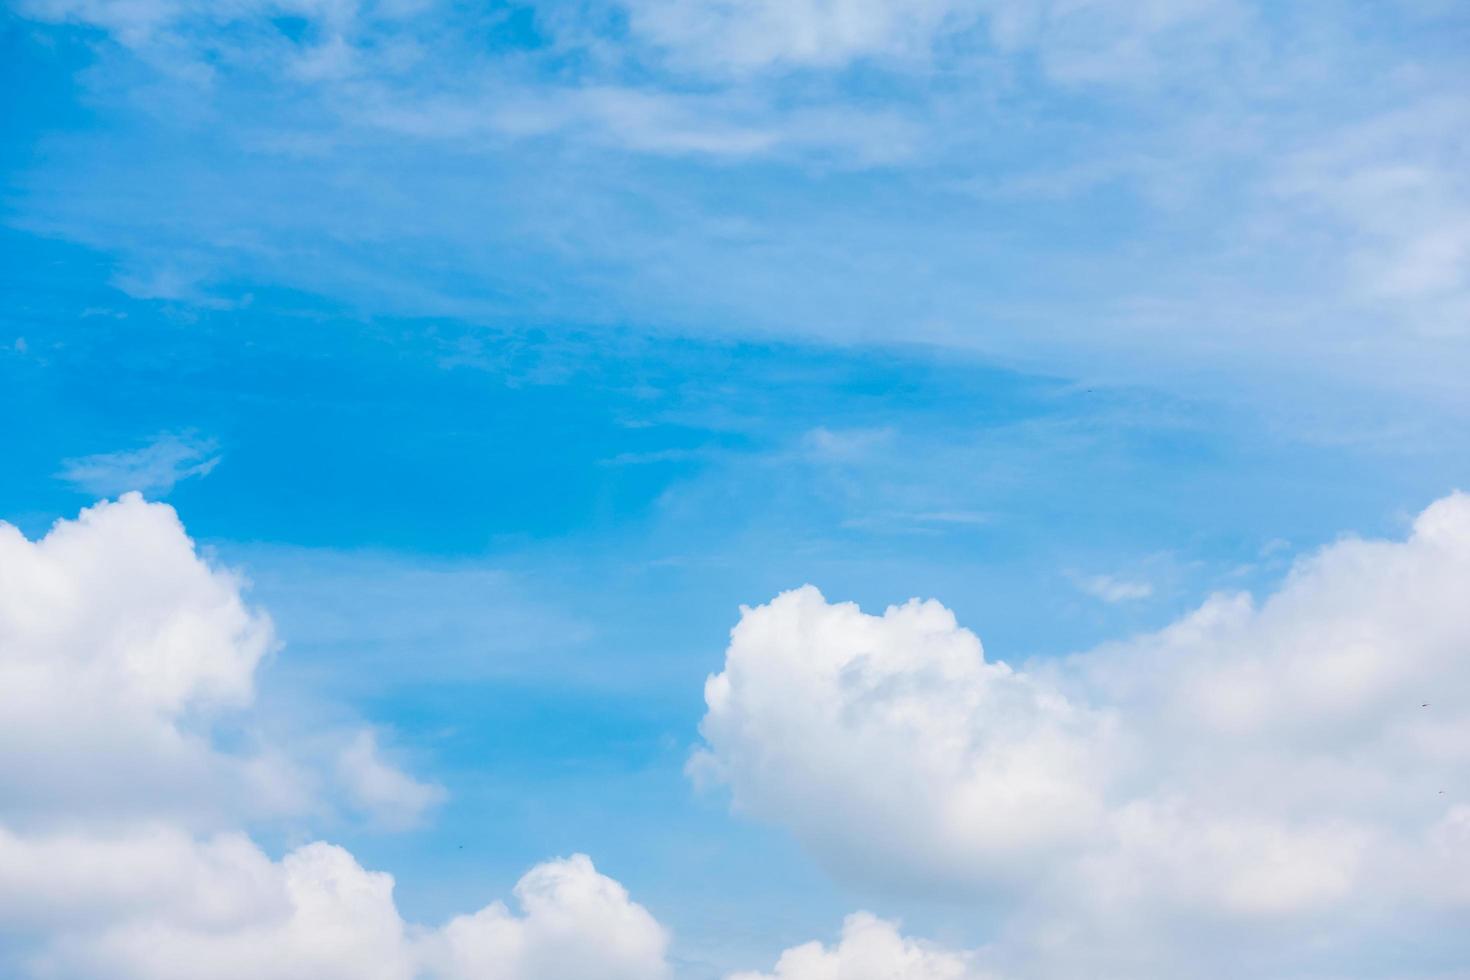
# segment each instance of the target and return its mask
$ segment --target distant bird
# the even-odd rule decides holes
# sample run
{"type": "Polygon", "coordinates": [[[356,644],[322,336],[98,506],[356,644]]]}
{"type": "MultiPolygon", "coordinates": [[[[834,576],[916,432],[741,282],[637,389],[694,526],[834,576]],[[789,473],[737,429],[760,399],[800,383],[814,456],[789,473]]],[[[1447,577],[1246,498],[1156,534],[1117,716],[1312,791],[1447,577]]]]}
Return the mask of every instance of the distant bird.
{"type": "Polygon", "coordinates": [[[1420,708],[1426,708],[1430,706],[1430,704],[1428,703],[1422,703],[1420,708]]]}

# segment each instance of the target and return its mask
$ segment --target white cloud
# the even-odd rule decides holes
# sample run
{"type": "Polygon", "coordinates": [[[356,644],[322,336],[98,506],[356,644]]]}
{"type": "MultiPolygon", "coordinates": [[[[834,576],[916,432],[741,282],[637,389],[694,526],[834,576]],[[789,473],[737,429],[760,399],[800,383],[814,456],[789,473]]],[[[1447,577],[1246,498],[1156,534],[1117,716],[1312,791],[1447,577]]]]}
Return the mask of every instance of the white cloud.
{"type": "Polygon", "coordinates": [[[892,427],[835,430],[824,427],[817,427],[803,434],[800,441],[800,451],[805,458],[818,462],[847,463],[862,462],[872,457],[874,453],[891,446],[895,442],[896,432],[892,427]]]}
{"type": "Polygon", "coordinates": [[[673,0],[633,0],[627,4],[633,31],[669,52],[681,63],[734,71],[781,66],[839,67],[861,57],[924,57],[938,34],[976,16],[966,5],[949,0],[919,0],[913,3],[890,0],[703,0],[684,4],[673,0]]]}
{"type": "Polygon", "coordinates": [[[1425,509],[1405,542],[1344,540],[1298,563],[1279,591],[1258,605],[1244,595],[1219,595],[1164,631],[1067,659],[1017,669],[984,658],[979,641],[937,603],[914,601],[874,617],[805,587],[741,614],[721,672],[706,684],[705,748],[691,766],[728,784],[735,808],[786,826],[837,874],[883,886],[1006,896],[1014,912],[1005,941],[987,951],[987,964],[1017,975],[1064,975],[1082,966],[1095,976],[1176,974],[1207,941],[1240,943],[1272,973],[1295,955],[1286,923],[1315,931],[1313,969],[1341,968],[1355,946],[1465,908],[1458,870],[1470,861],[1464,814],[1470,795],[1470,497],[1454,494],[1425,509]]]}
{"type": "Polygon", "coordinates": [[[16,528],[0,522],[0,785],[0,818],[149,819],[162,817],[192,827],[218,827],[246,819],[339,810],[361,814],[386,827],[410,826],[443,797],[443,789],[414,779],[383,760],[372,731],[340,732],[302,724],[287,733],[273,732],[252,716],[257,669],[279,645],[270,617],[244,603],[240,576],[202,560],[172,509],[133,494],[83,510],[75,521],[60,521],[40,541],[28,541],[16,528]],[[225,730],[232,748],[220,747],[225,730]]]}
{"type": "Polygon", "coordinates": [[[218,752],[208,739],[208,723],[251,704],[256,668],[276,644],[270,619],[243,604],[238,577],[200,561],[171,508],[130,495],[84,510],[76,521],[60,521],[43,539],[31,543],[13,526],[0,523],[0,776],[8,790],[0,800],[0,819],[15,811],[114,812],[120,809],[274,811],[302,806],[294,768],[268,753],[250,756],[218,752]]]}
{"type": "Polygon", "coordinates": [[[452,980],[493,977],[497,980],[580,980],[589,976],[614,980],[654,980],[667,972],[663,959],[667,938],[664,930],[644,908],[631,902],[620,884],[596,873],[589,858],[579,854],[567,860],[542,864],[523,877],[514,890],[524,914],[517,918],[498,902],[471,916],[457,917],[427,942],[433,975],[452,980]]]}
{"type": "Polygon", "coordinates": [[[1163,79],[1205,78],[1220,70],[1235,48],[1254,37],[1253,5],[1235,0],[1049,0],[1010,0],[995,5],[991,23],[992,36],[1000,49],[1013,53],[1034,51],[1046,73],[1055,81],[1067,85],[1123,84],[1133,86],[1156,83],[1163,79]]]}
{"type": "Polygon", "coordinates": [[[982,974],[973,969],[967,956],[927,945],[902,936],[895,925],[866,913],[857,913],[846,918],[839,943],[829,948],[816,941],[786,950],[779,958],[772,973],[741,973],[730,976],[729,980],[982,980],[982,974]]]}
{"type": "Polygon", "coordinates": [[[103,836],[64,834],[19,836],[0,829],[0,921],[35,938],[26,961],[36,975],[112,980],[575,980],[593,975],[619,980],[657,980],[664,975],[665,932],[650,916],[581,855],[536,866],[515,886],[520,915],[497,903],[436,930],[405,924],[394,903],[392,876],[363,869],[347,850],[314,842],[273,860],[240,833],[197,840],[172,828],[152,828],[103,836]]]}
{"type": "MultiPolygon", "coordinates": [[[[1195,958],[1228,949],[1217,976],[1247,955],[1257,976],[1346,970],[1361,942],[1428,929],[1425,947],[1443,958],[1465,952],[1459,933],[1438,926],[1470,905],[1470,607],[1470,497],[1454,495],[1424,510],[1403,542],[1344,540],[1299,563],[1277,593],[1258,605],[1246,596],[1218,596],[1165,630],[1073,658],[1015,669],[986,658],[978,640],[937,603],[910,602],[874,617],[804,587],[742,614],[722,673],[709,681],[700,768],[729,783],[739,808],[788,826],[836,872],[888,887],[1004,899],[1012,911],[995,940],[968,953],[928,945],[867,914],[850,917],[836,945],[806,944],[783,953],[771,980],[966,980],[1001,977],[1213,975],[1195,958]]],[[[405,922],[393,899],[393,878],[320,841],[273,858],[246,834],[262,786],[295,780],[342,787],[352,804],[411,820],[438,792],[386,767],[370,729],[346,740],[332,779],[310,779],[315,759],[230,754],[213,743],[211,722],[250,709],[255,668],[276,644],[268,619],[242,602],[240,578],[201,561],[171,508],[132,496],[91,508],[34,543],[0,525],[0,928],[25,974],[81,980],[583,980],[655,980],[668,976],[666,931],[582,855],[537,866],[515,887],[514,906],[496,903],[435,928],[405,922]]]]}
{"type": "Polygon", "coordinates": [[[1463,136],[1470,124],[1463,100],[1431,98],[1362,120],[1317,138],[1284,157],[1270,186],[1276,200],[1290,204],[1294,219],[1318,222],[1338,259],[1342,287],[1357,299],[1389,312],[1426,335],[1463,336],[1470,311],[1470,177],[1470,141],[1463,136]]]}
{"type": "Polygon", "coordinates": [[[346,795],[345,808],[367,810],[383,822],[408,824],[443,793],[394,769],[380,757],[374,732],[311,734],[306,740],[340,745],[334,763],[311,749],[290,757],[257,740],[254,753],[227,752],[215,743],[216,724],[250,715],[256,667],[277,646],[270,620],[243,602],[239,577],[202,561],[171,508],[131,495],[87,509],[34,542],[0,523],[0,934],[6,935],[6,963],[37,977],[95,980],[574,980],[594,974],[616,980],[658,980],[666,974],[664,929],[584,856],[549,862],[531,870],[515,889],[519,913],[497,903],[438,929],[406,924],[395,907],[392,876],[365,870],[346,850],[317,841],[273,859],[245,833],[252,820],[278,812],[315,813],[314,795],[334,786],[346,795]]]}
{"type": "Polygon", "coordinates": [[[137,491],[153,496],[167,495],[179,481],[208,475],[221,461],[215,441],[176,434],[163,434],[141,449],[103,453],[65,460],[58,477],[90,495],[113,496],[130,491],[137,491]]]}
{"type": "Polygon", "coordinates": [[[557,135],[590,145],[659,156],[730,160],[813,157],[860,167],[898,163],[912,155],[920,134],[912,118],[891,109],[822,102],[790,106],[777,114],[759,93],[733,88],[699,93],[592,80],[578,85],[534,84],[489,76],[463,91],[463,86],[429,95],[390,84],[366,84],[356,91],[348,108],[353,123],[390,134],[465,145],[501,145],[507,140],[540,138],[557,135]]]}
{"type": "Polygon", "coordinates": [[[878,617],[865,615],[853,603],[831,605],[811,586],[783,594],[767,606],[745,610],[732,636],[724,671],[706,683],[708,712],[700,728],[709,746],[693,763],[730,783],[737,808],[787,824],[832,866],[866,875],[963,888],[978,878],[1026,875],[1035,856],[1075,845],[1100,816],[1110,726],[1107,718],[1069,701],[1049,685],[984,657],[979,641],[936,602],[909,602],[878,617]]]}
{"type": "Polygon", "coordinates": [[[59,521],[41,540],[29,541],[14,527],[0,522],[0,785],[0,821],[15,816],[164,817],[193,826],[215,826],[244,818],[298,814],[339,807],[323,798],[340,790],[342,809],[361,813],[386,826],[410,826],[444,796],[441,788],[415,780],[383,760],[373,731],[342,732],[299,724],[288,734],[273,733],[251,716],[258,667],[280,646],[269,616],[245,604],[241,576],[202,560],[171,507],[132,494],[85,509],[75,521],[59,521]],[[219,747],[225,729],[234,748],[219,747]]]}
{"type": "MultiPolygon", "coordinates": [[[[606,60],[622,41],[606,25],[625,14],[632,38],[678,68],[700,74],[740,75],[780,69],[840,69],[864,59],[900,65],[926,65],[950,48],[963,47],[971,58],[990,49],[1009,54],[1034,55],[1051,78],[1068,83],[1139,81],[1171,71],[1199,72],[1202,54],[1245,36],[1253,23],[1250,4],[1234,0],[1085,0],[1002,0],[984,5],[948,0],[607,0],[568,8],[550,2],[538,5],[543,27],[606,60]]],[[[378,53],[366,39],[385,26],[402,29],[433,4],[392,5],[310,0],[240,0],[227,4],[203,5],[173,0],[27,0],[23,12],[37,19],[88,24],[106,31],[124,45],[185,76],[208,79],[211,70],[197,31],[250,25],[256,56],[278,60],[289,77],[307,83],[361,76],[421,54],[413,45],[395,44],[378,53]],[[311,27],[311,41],[289,43],[266,23],[267,18],[302,17],[311,27]]]]}
{"type": "Polygon", "coordinates": [[[1109,575],[1096,575],[1079,578],[1077,582],[1078,587],[1085,593],[1108,603],[1114,603],[1139,600],[1150,597],[1153,593],[1153,588],[1149,583],[1124,579],[1109,575]]]}
{"type": "Polygon", "coordinates": [[[376,736],[371,730],[364,730],[357,733],[338,756],[337,765],[338,776],[352,803],[384,825],[393,828],[408,828],[418,824],[426,812],[444,800],[446,794],[441,787],[421,782],[385,762],[380,756],[376,736]]]}
{"type": "MultiPolygon", "coordinates": [[[[262,278],[387,309],[489,316],[501,307],[493,257],[505,250],[551,257],[543,292],[576,318],[622,308],[644,322],[868,340],[919,340],[1086,374],[1212,375],[1231,399],[1257,386],[1239,382],[1308,362],[1339,381],[1460,402],[1468,292],[1462,122],[1447,112],[1416,137],[1356,159],[1332,134],[1463,88],[1457,62],[1424,41],[1426,24],[1401,4],[1379,25],[1339,3],[1283,14],[1254,0],[921,0],[639,0],[533,4],[541,46],[491,45],[438,3],[402,4],[33,0],[21,9],[32,17],[92,25],[114,38],[87,76],[98,99],[209,127],[298,196],[234,214],[235,196],[196,183],[152,188],[187,226],[160,242],[152,206],[95,213],[90,162],[106,156],[111,138],[80,143],[70,166],[50,166],[24,204],[26,227],[123,253],[117,282],[139,296],[172,296],[195,306],[226,303],[200,286],[262,278]],[[1132,216],[1060,250],[1089,271],[1067,291],[1043,290],[1014,271],[1058,262],[1058,242],[1041,234],[1060,198],[1076,198],[1069,219],[1094,224],[1106,199],[1132,216]],[[339,246],[406,227],[425,249],[463,255],[467,274],[450,287],[418,256],[387,269],[339,246]],[[748,161],[775,162],[798,210],[764,196],[718,194],[719,170],[748,161]],[[826,196],[843,186],[831,172],[877,167],[896,193],[826,196]],[[458,162],[435,181],[415,180],[404,136],[458,162]],[[669,181],[624,154],[678,158],[692,179],[669,181]],[[488,153],[511,164],[505,178],[482,186],[470,177],[488,153]],[[301,108],[289,123],[236,110],[284,100],[301,108]],[[365,155],[379,162],[368,183],[332,179],[365,155]],[[1370,101],[1340,96],[1368,74],[1385,77],[1370,101]],[[576,150],[552,173],[536,160],[550,144],[576,150]],[[595,181],[578,180],[574,164],[610,152],[595,181]],[[975,284],[977,262],[1010,282],[1001,292],[975,284]],[[959,205],[944,188],[977,188],[983,201],[959,205]],[[1050,111],[1060,89],[1082,114],[1050,111]],[[994,263],[1001,238],[1017,261],[994,263]],[[307,22],[284,33],[279,18],[307,22]]],[[[142,188],[161,164],[128,178],[142,188]]]]}
{"type": "Polygon", "coordinates": [[[1166,0],[1142,3],[1123,0],[1009,0],[983,5],[946,0],[623,0],[635,36],[661,50],[678,67],[705,73],[744,74],[762,70],[804,68],[839,69],[861,60],[927,66],[935,57],[958,46],[967,49],[972,59],[989,47],[1006,55],[1033,55],[1052,80],[1067,84],[1134,83],[1154,80],[1163,75],[1195,74],[1250,30],[1248,6],[1229,0],[1166,0]]]}

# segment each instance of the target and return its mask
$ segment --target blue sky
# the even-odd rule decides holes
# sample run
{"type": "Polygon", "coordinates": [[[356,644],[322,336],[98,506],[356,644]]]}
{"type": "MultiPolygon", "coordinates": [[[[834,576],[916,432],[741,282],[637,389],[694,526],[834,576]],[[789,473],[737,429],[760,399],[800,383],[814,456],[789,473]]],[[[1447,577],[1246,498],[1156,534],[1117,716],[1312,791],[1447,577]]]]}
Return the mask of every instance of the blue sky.
{"type": "MultiPolygon", "coordinates": [[[[170,720],[233,753],[258,739],[325,773],[352,731],[372,731],[406,821],[353,809],[351,786],[297,812],[231,818],[272,860],[321,838],[395,877],[397,909],[408,922],[439,923],[501,897],[537,862],[586,852],[668,931],[667,968],[679,980],[771,969],[782,949],[836,938],[844,916],[865,909],[934,945],[920,978],[1067,975],[1063,959],[1027,959],[1029,925],[1086,918],[989,883],[975,894],[876,868],[810,828],[813,799],[886,813],[867,786],[796,799],[773,773],[810,764],[784,755],[705,701],[705,678],[744,661],[729,631],[779,594],[807,583],[873,614],[913,597],[937,599],[999,659],[1044,677],[1088,653],[1148,641],[1219,593],[1328,590],[1343,534],[1413,544],[1415,514],[1470,481],[1470,162],[1466,11],[1454,3],[1055,2],[640,0],[516,4],[25,0],[0,13],[0,169],[0,516],[33,541],[91,504],[135,490],[173,507],[208,567],[237,569],[244,601],[272,619],[280,647],[259,662],[249,718],[170,720]],[[726,775],[702,786],[689,759],[704,744],[726,775]]],[[[1468,949],[1430,912],[1362,908],[1340,905],[1376,923],[1355,946],[1321,926],[1317,951],[1261,939],[1258,975],[1454,976],[1468,949]],[[1408,934],[1422,952],[1411,962],[1387,954],[1408,934]]],[[[157,966],[57,960],[53,946],[79,926],[8,921],[0,900],[0,961],[19,971],[157,976],[157,966]]],[[[1240,948],[1233,925],[1210,918],[1164,926],[1140,911],[1135,953],[1164,933],[1192,936],[1195,950],[1240,948]]],[[[1459,569],[1417,567],[1384,579],[1385,595],[1433,574],[1422,595],[1456,595],[1459,569]]],[[[736,682],[734,701],[774,724],[788,707],[736,682]]],[[[1112,961],[1116,975],[1168,975],[1168,954],[1112,961]]],[[[1470,677],[1464,658],[1424,669],[1447,692],[1470,677]]],[[[1303,635],[1333,635],[1351,612],[1308,618],[1303,635]]],[[[0,832],[50,827],[0,809],[0,832]]],[[[877,823],[870,833],[901,843],[906,827],[877,823]]]]}

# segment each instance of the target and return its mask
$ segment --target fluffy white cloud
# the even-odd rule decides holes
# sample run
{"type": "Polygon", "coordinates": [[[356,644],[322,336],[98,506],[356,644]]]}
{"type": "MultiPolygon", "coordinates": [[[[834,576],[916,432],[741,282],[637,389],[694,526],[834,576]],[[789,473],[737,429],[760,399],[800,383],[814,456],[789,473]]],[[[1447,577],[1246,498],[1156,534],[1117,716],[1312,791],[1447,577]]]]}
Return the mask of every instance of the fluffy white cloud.
{"type": "Polygon", "coordinates": [[[0,820],[15,813],[60,810],[72,816],[91,811],[162,810],[221,807],[251,811],[301,807],[303,789],[292,766],[270,753],[246,756],[216,752],[207,735],[209,722],[249,705],[254,695],[254,671],[276,643],[269,619],[244,605],[236,576],[202,562],[172,510],[134,495],[84,510],[76,521],[60,521],[43,539],[31,543],[15,527],[0,523],[0,780],[7,790],[0,798],[0,820]]]}
{"type": "Polygon", "coordinates": [[[22,837],[0,830],[0,921],[38,937],[26,961],[36,975],[123,980],[570,980],[593,975],[624,980],[656,980],[664,975],[665,933],[652,917],[581,855],[535,867],[516,887],[519,916],[499,902],[436,930],[406,925],[395,906],[391,875],[364,870],[346,850],[324,843],[308,844],[274,862],[244,835],[233,834],[200,840],[170,828],[153,828],[104,836],[53,835],[22,837]]]}
{"type": "Polygon", "coordinates": [[[831,605],[811,586],[784,594],[766,606],[746,610],[733,633],[724,671],[706,685],[708,712],[700,729],[710,747],[693,761],[731,784],[736,807],[787,824],[829,863],[872,875],[963,887],[977,877],[1024,873],[1035,856],[1082,840],[1101,812],[1110,728],[1107,718],[1070,702],[1055,690],[984,656],[979,641],[936,602],[912,601],[877,617],[864,614],[853,603],[831,605]]]}
{"type": "Polygon", "coordinates": [[[502,980],[580,980],[589,976],[613,980],[653,980],[666,974],[663,956],[667,940],[665,931],[645,909],[631,901],[619,883],[596,873],[589,858],[581,855],[541,865],[522,878],[514,892],[524,914],[518,918],[499,902],[475,914],[454,919],[426,942],[433,975],[448,980],[474,980],[481,977],[502,980]]]}
{"type": "Polygon", "coordinates": [[[442,789],[415,780],[382,760],[373,733],[293,732],[290,738],[264,731],[250,716],[257,669],[278,645],[269,617],[245,605],[241,578],[202,559],[172,509],[132,494],[84,510],[75,521],[61,521],[41,540],[30,542],[14,527],[0,522],[0,786],[0,820],[62,815],[73,821],[88,817],[157,817],[215,828],[253,817],[304,813],[328,805],[323,798],[339,791],[347,808],[389,825],[408,825],[442,798],[442,789]],[[218,735],[226,729],[235,748],[223,749],[218,735]]]}
{"type": "Polygon", "coordinates": [[[1470,859],[1464,828],[1470,759],[1470,497],[1454,494],[1423,511],[1405,542],[1346,539],[1299,563],[1278,591],[1258,606],[1247,595],[1220,596],[1160,633],[1022,670],[985,659],[979,641],[937,603],[914,601],[872,617],[851,604],[831,604],[809,586],[742,613],[721,672],[706,684],[705,748],[692,767],[729,783],[735,807],[787,827],[838,873],[888,885],[1005,893],[1017,910],[1013,936],[994,951],[996,962],[1023,974],[1088,953],[1095,975],[1148,974],[1181,967],[1168,936],[1230,935],[1263,952],[1285,943],[1267,924],[1289,922],[1314,929],[1318,953],[1343,953],[1361,932],[1412,930],[1413,923],[1465,905],[1458,872],[1470,859]],[[1087,938],[1058,942],[1059,925],[1087,938]]]}
{"type": "Polygon", "coordinates": [[[243,603],[240,578],[201,559],[172,509],[132,495],[87,509],[35,542],[0,523],[0,935],[7,937],[0,964],[36,976],[101,980],[569,980],[595,974],[615,980],[657,980],[664,975],[665,931],[583,855],[539,865],[516,886],[519,914],[499,902],[437,930],[405,924],[394,903],[392,876],[364,870],[346,850],[324,843],[307,844],[275,861],[243,832],[253,818],[283,810],[312,811],[307,795],[334,791],[345,795],[344,807],[407,824],[443,794],[386,764],[372,732],[312,734],[304,741],[322,743],[290,758],[267,747],[243,755],[216,745],[217,724],[250,708],[256,667],[277,646],[269,619],[243,603]]]}
{"type": "MultiPolygon", "coordinates": [[[[987,659],[978,639],[938,603],[912,601],[874,617],[804,587],[741,615],[721,674],[709,679],[699,770],[729,783],[737,807],[789,827],[837,872],[883,886],[1002,899],[1011,912],[989,944],[965,953],[903,937],[893,924],[863,913],[849,918],[836,945],[810,943],[783,952],[770,974],[738,974],[731,980],[966,980],[1068,976],[1386,975],[1377,965],[1353,966],[1366,941],[1413,941],[1426,971],[1470,952],[1453,923],[1470,900],[1470,497],[1453,495],[1424,510],[1403,542],[1346,539],[1301,562],[1267,601],[1219,595],[1164,631],[1021,670],[987,659]]],[[[6,969],[64,980],[657,980],[669,976],[666,930],[583,855],[536,866],[516,886],[512,906],[498,902],[434,928],[405,922],[393,899],[393,878],[320,841],[272,858],[244,830],[264,807],[247,795],[313,776],[357,806],[408,820],[437,793],[386,765],[371,732],[324,736],[337,750],[292,760],[225,752],[214,743],[214,723],[251,705],[254,670],[276,645],[268,619],[242,602],[238,578],[201,560],[171,509],[133,496],[89,509],[34,543],[0,525],[0,921],[6,969]]]]}
{"type": "Polygon", "coordinates": [[[269,620],[245,608],[237,579],[200,561],[171,508],[148,504],[137,493],[84,510],[76,521],[60,521],[40,542],[29,542],[15,527],[0,523],[0,638],[5,653],[0,665],[6,672],[7,716],[23,709],[26,699],[64,708],[65,695],[112,698],[122,710],[155,717],[170,715],[189,707],[241,706],[251,700],[253,671],[273,644],[269,620]]]}
{"type": "Polygon", "coordinates": [[[902,936],[895,925],[866,913],[858,913],[848,917],[844,924],[840,941],[832,947],[813,942],[787,950],[779,957],[772,974],[742,973],[731,976],[728,980],[901,980],[981,980],[982,974],[975,971],[964,955],[928,946],[902,936]]]}

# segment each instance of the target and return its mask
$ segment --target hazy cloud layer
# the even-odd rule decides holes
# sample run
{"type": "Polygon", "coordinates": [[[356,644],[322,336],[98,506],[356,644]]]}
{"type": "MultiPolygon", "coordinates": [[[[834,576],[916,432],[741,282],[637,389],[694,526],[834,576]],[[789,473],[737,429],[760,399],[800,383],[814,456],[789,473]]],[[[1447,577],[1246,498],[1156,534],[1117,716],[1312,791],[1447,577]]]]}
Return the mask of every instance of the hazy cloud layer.
{"type": "Polygon", "coordinates": [[[1033,359],[1062,370],[1123,371],[1179,364],[1228,376],[1310,372],[1464,405],[1459,379],[1470,365],[1467,156],[1463,62],[1445,48],[1465,23],[1453,4],[1275,6],[1246,0],[955,3],[951,0],[545,2],[514,10],[447,3],[197,3],[31,0],[19,9],[38,22],[103,32],[83,88],[91,105],[131,126],[105,142],[83,133],[54,147],[49,168],[22,181],[17,224],[116,254],[116,284],[134,295],[209,307],[249,302],[239,282],[304,289],[375,312],[644,323],[686,331],[754,331],[839,340],[923,341],[1033,359]],[[162,184],[155,175],[182,169],[193,179],[162,184]],[[108,189],[91,180],[93,163],[107,170],[108,189]],[[393,260],[375,247],[393,234],[393,260]],[[1364,76],[1380,83],[1351,98],[1364,76]]]}

